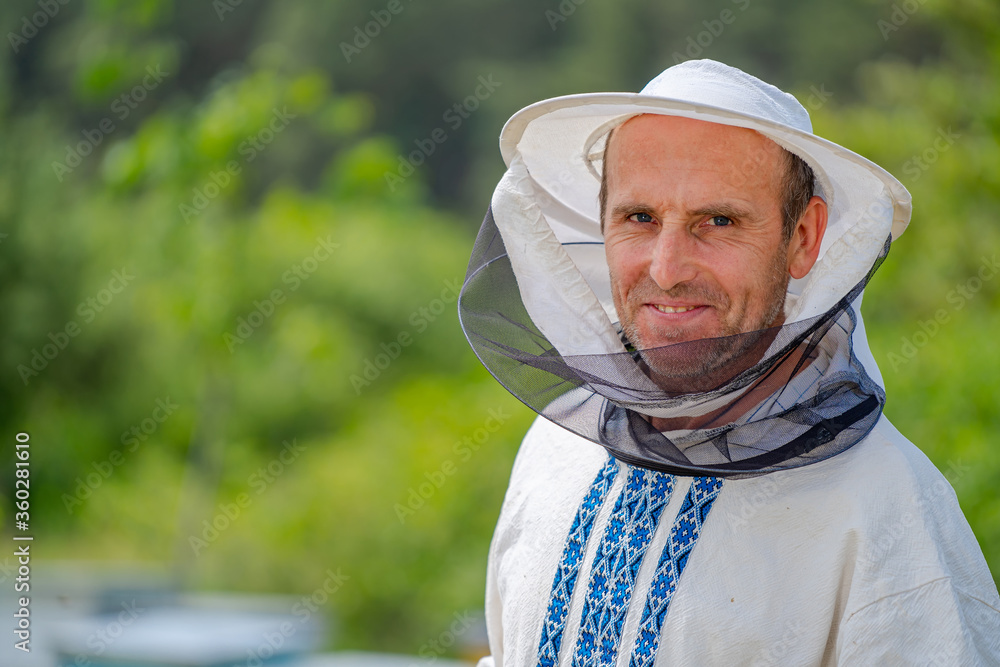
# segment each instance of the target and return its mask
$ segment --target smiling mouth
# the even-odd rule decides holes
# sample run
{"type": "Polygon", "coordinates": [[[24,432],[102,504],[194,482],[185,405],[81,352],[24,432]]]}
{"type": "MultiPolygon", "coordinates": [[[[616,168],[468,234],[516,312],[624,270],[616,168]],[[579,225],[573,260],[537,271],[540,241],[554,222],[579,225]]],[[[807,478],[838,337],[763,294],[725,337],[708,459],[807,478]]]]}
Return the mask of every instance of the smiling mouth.
{"type": "Polygon", "coordinates": [[[665,313],[682,313],[690,311],[700,307],[701,306],[686,306],[674,307],[657,304],[651,304],[659,311],[665,313]]]}

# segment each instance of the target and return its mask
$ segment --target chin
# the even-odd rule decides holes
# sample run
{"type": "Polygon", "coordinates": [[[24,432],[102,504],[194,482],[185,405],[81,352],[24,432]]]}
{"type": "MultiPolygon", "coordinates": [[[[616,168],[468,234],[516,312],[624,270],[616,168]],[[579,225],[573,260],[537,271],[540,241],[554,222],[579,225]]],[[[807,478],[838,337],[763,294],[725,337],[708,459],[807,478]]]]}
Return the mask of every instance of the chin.
{"type": "Polygon", "coordinates": [[[654,350],[668,346],[708,339],[722,338],[728,335],[724,330],[714,328],[684,329],[679,328],[672,330],[658,330],[638,332],[634,338],[630,336],[630,340],[636,344],[637,349],[644,350],[654,350]]]}
{"type": "MultiPolygon", "coordinates": [[[[653,347],[642,345],[637,347],[645,372],[656,384],[669,393],[686,393],[711,390],[724,384],[759,361],[776,333],[777,329],[763,329],[745,333],[729,334],[709,333],[703,336],[688,332],[686,340],[676,340],[653,347]]],[[[640,336],[640,343],[650,339],[640,336]]],[[[663,340],[662,335],[654,340],[663,340]]]]}

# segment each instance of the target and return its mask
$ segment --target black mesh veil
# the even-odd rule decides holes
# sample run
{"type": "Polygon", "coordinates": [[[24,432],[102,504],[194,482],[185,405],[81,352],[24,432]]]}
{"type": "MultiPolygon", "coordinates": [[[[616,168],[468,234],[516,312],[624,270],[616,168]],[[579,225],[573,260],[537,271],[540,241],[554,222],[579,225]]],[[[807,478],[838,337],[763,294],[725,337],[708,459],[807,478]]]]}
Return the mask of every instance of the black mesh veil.
{"type": "MultiPolygon", "coordinates": [[[[459,314],[464,333],[484,366],[517,398],[544,417],[589,440],[604,446],[613,456],[631,464],[674,474],[731,477],[765,473],[801,466],[834,456],[864,438],[879,420],[885,400],[884,390],[867,372],[853,351],[852,336],[859,322],[854,304],[889,250],[888,238],[868,274],[824,314],[771,329],[714,339],[690,341],[650,350],[588,355],[562,355],[533,322],[523,302],[511,262],[490,209],[477,238],[459,301],[459,314]],[[711,368],[664,377],[653,368],[698,368],[699,359],[726,357],[721,369],[711,368]]],[[[591,244],[589,251],[603,252],[602,244],[591,244]]]]}

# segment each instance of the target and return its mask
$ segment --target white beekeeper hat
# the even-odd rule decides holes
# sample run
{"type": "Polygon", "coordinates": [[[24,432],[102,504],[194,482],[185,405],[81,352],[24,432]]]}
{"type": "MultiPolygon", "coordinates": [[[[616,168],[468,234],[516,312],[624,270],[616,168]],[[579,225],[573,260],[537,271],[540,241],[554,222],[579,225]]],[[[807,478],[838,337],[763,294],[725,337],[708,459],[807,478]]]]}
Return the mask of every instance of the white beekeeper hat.
{"type": "MultiPolygon", "coordinates": [[[[607,448],[617,457],[661,470],[719,474],[769,471],[806,464],[833,455],[859,441],[875,425],[885,399],[881,376],[867,343],[859,308],[864,286],[910,219],[911,196],[897,179],[864,157],[813,134],[808,113],[794,97],[742,71],[711,60],[687,61],[663,71],[639,93],[600,93],[563,96],[532,104],[513,115],[501,131],[500,148],[508,169],[498,185],[472,255],[459,306],[462,327],[479,358],[501,383],[538,413],[607,448]],[[816,176],[816,192],[828,203],[829,219],[818,259],[806,277],[789,282],[784,322],[760,362],[710,386],[668,387],[653,382],[624,344],[615,313],[600,227],[598,198],[607,133],[629,118],[642,114],[670,115],[755,130],[806,161],[816,176]],[[748,412],[728,409],[790,358],[798,366],[788,383],[748,412]],[[683,432],[655,432],[640,415],[684,419],[714,414],[725,415],[710,426],[683,432]]],[[[700,340],[676,344],[679,353],[699,354],[700,340]]]]}
{"type": "MultiPolygon", "coordinates": [[[[817,194],[825,199],[829,209],[829,220],[818,263],[806,278],[791,283],[789,291],[793,298],[806,290],[805,281],[825,284],[824,292],[841,295],[868,272],[890,231],[894,240],[905,230],[911,215],[911,198],[905,187],[887,171],[860,155],[813,134],[808,112],[793,96],[740,70],[712,60],[693,60],[668,68],[646,85],[640,93],[599,93],[568,95],[537,102],[514,114],[503,128],[500,139],[501,154],[509,168],[519,157],[533,181],[537,204],[557,237],[563,242],[602,241],[599,222],[598,199],[605,141],[611,129],[633,116],[647,113],[677,116],[756,130],[804,160],[815,171],[817,194]],[[837,262],[822,261],[831,250],[837,262]],[[855,260],[845,264],[845,251],[855,260]],[[827,275],[835,264],[837,276],[827,275]]],[[[826,310],[833,302],[817,295],[786,313],[790,320],[810,317],[826,310]]]]}

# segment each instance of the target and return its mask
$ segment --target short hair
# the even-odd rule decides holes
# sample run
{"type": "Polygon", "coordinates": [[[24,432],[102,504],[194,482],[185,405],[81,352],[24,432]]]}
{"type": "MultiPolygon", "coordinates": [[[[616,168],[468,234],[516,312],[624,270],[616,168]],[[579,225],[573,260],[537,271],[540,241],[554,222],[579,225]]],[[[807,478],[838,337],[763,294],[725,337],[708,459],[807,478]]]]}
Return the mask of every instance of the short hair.
{"type": "Polygon", "coordinates": [[[804,213],[810,200],[814,194],[815,184],[815,176],[813,170],[802,158],[786,149],[782,148],[785,159],[785,173],[782,179],[783,200],[782,204],[783,220],[783,236],[786,243],[791,239],[797,223],[804,213]]]}
{"type": "MultiPolygon", "coordinates": [[[[808,164],[797,155],[781,147],[784,156],[785,170],[781,185],[783,228],[783,239],[786,243],[790,240],[798,221],[805,211],[808,203],[814,194],[815,184],[814,172],[808,164]]],[[[601,182],[599,194],[600,224],[603,233],[607,197],[607,160],[605,159],[601,174],[601,182]]],[[[604,156],[607,157],[610,144],[615,128],[609,132],[605,145],[604,156]]]]}

